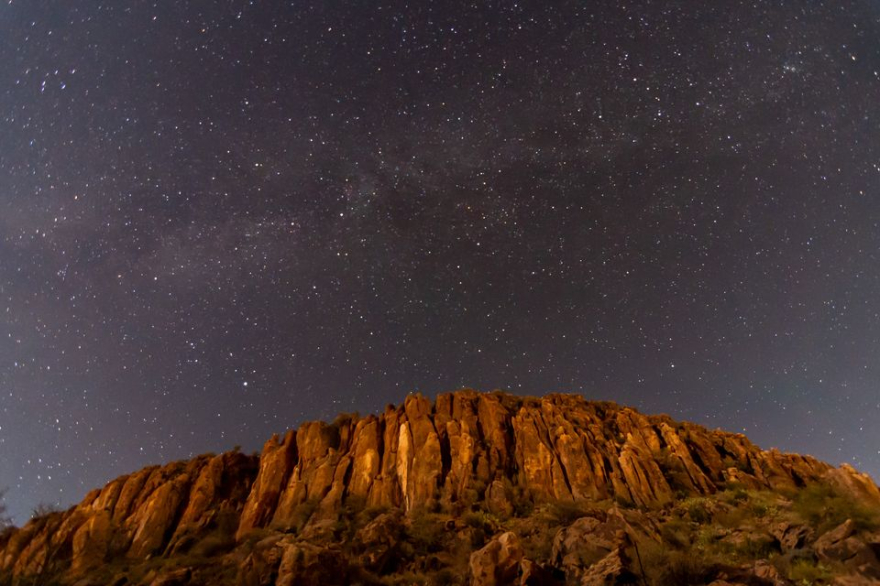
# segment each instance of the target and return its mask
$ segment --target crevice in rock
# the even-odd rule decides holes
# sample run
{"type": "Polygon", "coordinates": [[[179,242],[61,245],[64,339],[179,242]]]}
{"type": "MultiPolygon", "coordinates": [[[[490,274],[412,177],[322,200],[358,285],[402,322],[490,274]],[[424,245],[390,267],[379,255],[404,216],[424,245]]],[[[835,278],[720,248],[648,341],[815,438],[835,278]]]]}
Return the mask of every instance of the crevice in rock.
{"type": "Polygon", "coordinates": [[[709,479],[712,484],[711,479],[712,477],[716,476],[717,471],[712,470],[710,466],[706,463],[705,463],[700,455],[700,450],[694,449],[694,445],[686,441],[684,443],[685,447],[690,455],[691,459],[698,469],[709,479]]]}
{"type": "Polygon", "coordinates": [[[558,455],[557,451],[554,448],[553,454],[556,461],[562,474],[562,478],[569,493],[574,497],[574,492],[569,478],[568,473],[562,460],[558,455]]]}
{"type": "MultiPolygon", "coordinates": [[[[166,549],[171,545],[171,540],[179,527],[180,521],[189,503],[191,496],[191,491],[194,483],[191,478],[182,489],[186,493],[186,498],[181,498],[172,517],[172,519],[162,536],[161,547],[163,557],[170,552],[166,549]]],[[[201,471],[201,467],[197,473],[192,476],[196,477],[201,471]]]]}
{"type": "Polygon", "coordinates": [[[281,495],[287,487],[291,476],[299,464],[299,459],[297,439],[297,432],[293,431],[291,434],[291,445],[288,449],[290,450],[289,458],[285,459],[286,470],[282,476],[281,486],[279,492],[271,506],[272,515],[273,515],[277,507],[281,495]]]}
{"type": "Polygon", "coordinates": [[[437,432],[440,450],[441,464],[441,469],[438,478],[438,487],[442,488],[445,485],[447,476],[451,470],[452,461],[450,441],[448,435],[444,429],[444,433],[437,432]]]}
{"type": "Polygon", "coordinates": [[[349,489],[351,484],[351,479],[354,467],[353,465],[354,459],[352,455],[351,457],[343,458],[341,461],[345,462],[346,468],[343,474],[342,486],[343,488],[341,496],[341,501],[344,503],[349,493],[349,489]]]}

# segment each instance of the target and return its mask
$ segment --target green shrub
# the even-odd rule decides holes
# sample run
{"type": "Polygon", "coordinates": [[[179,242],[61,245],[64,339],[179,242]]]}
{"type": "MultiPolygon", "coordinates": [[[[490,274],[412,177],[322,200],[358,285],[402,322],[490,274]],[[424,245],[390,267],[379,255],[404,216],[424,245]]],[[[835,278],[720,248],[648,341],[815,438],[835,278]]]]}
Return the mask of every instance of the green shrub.
{"type": "Polygon", "coordinates": [[[821,483],[816,483],[801,490],[795,495],[793,509],[804,521],[817,528],[820,533],[831,529],[850,519],[854,522],[857,528],[861,530],[873,530],[880,527],[880,513],[837,492],[832,485],[821,483]]]}
{"type": "Polygon", "coordinates": [[[372,521],[381,515],[390,511],[391,509],[386,506],[370,506],[363,509],[358,515],[357,520],[360,525],[364,525],[372,521]]]}
{"type": "Polygon", "coordinates": [[[691,498],[686,500],[684,504],[687,510],[688,515],[692,521],[701,524],[705,524],[711,522],[711,514],[709,511],[706,500],[702,498],[691,498]]]}
{"type": "Polygon", "coordinates": [[[548,503],[547,512],[549,516],[549,520],[556,525],[565,526],[569,525],[578,519],[587,515],[588,511],[582,502],[574,501],[555,501],[548,503]]]}
{"type": "Polygon", "coordinates": [[[445,531],[445,525],[443,521],[438,515],[428,512],[423,509],[416,509],[411,512],[410,521],[406,533],[415,553],[422,555],[443,550],[443,538],[445,531]]]}
{"type": "Polygon", "coordinates": [[[639,552],[640,566],[645,578],[643,582],[652,586],[671,586],[704,585],[712,582],[718,572],[718,564],[716,558],[706,550],[696,547],[683,551],[671,550],[662,544],[647,539],[639,544],[639,552]]]}
{"type": "Polygon", "coordinates": [[[747,491],[743,485],[735,482],[730,482],[727,487],[719,496],[724,500],[731,503],[743,503],[749,500],[749,491],[747,491]]]}
{"type": "Polygon", "coordinates": [[[746,540],[730,549],[730,554],[736,559],[751,560],[765,559],[780,551],[772,540],[758,540],[746,539],[746,540]]]}
{"type": "Polygon", "coordinates": [[[219,510],[213,520],[213,524],[218,532],[223,535],[234,535],[238,527],[240,518],[239,514],[236,510],[229,508],[225,508],[219,510]]]}
{"type": "Polygon", "coordinates": [[[316,498],[311,498],[295,507],[291,515],[291,527],[298,533],[302,531],[308,523],[310,519],[319,505],[320,501],[316,498]]]}
{"type": "Polygon", "coordinates": [[[751,503],[750,510],[753,516],[760,518],[774,516],[779,511],[775,505],[762,501],[756,501],[751,503]]]}
{"type": "Polygon", "coordinates": [[[206,558],[212,557],[226,553],[235,547],[235,540],[229,535],[223,535],[214,533],[206,537],[197,543],[191,548],[190,553],[194,556],[206,558]]]}
{"type": "Polygon", "coordinates": [[[717,564],[715,559],[701,550],[695,548],[686,552],[680,552],[676,551],[670,552],[665,565],[660,572],[660,584],[664,584],[681,586],[702,585],[712,582],[717,572],[717,564]]]}
{"type": "Polygon", "coordinates": [[[717,521],[721,526],[732,529],[741,527],[746,520],[750,517],[750,514],[746,507],[737,507],[719,511],[715,516],[717,521]]]}
{"type": "Polygon", "coordinates": [[[42,518],[62,511],[61,507],[55,503],[41,502],[32,509],[32,518],[42,518]]]}
{"type": "Polygon", "coordinates": [[[522,518],[531,515],[534,510],[534,502],[527,490],[521,486],[513,483],[509,478],[505,477],[502,480],[506,497],[513,507],[513,517],[518,518],[522,518]]]}
{"type": "Polygon", "coordinates": [[[811,559],[803,558],[793,561],[787,573],[788,578],[796,583],[806,586],[815,584],[821,581],[830,581],[834,576],[834,572],[826,566],[811,559]]]}
{"type": "Polygon", "coordinates": [[[451,570],[447,568],[443,568],[431,577],[430,582],[431,586],[452,586],[461,583],[458,576],[451,570]]]}
{"type": "Polygon", "coordinates": [[[273,533],[269,528],[253,528],[245,534],[242,543],[244,551],[248,552],[252,551],[256,544],[264,539],[273,533]]]}
{"type": "Polygon", "coordinates": [[[477,479],[471,482],[469,486],[462,491],[458,500],[453,504],[452,509],[453,514],[460,515],[475,508],[485,497],[485,493],[487,489],[486,483],[483,480],[477,479]]]}
{"type": "Polygon", "coordinates": [[[544,531],[539,531],[523,537],[521,541],[525,556],[528,559],[540,562],[545,562],[549,561],[552,555],[552,547],[554,535],[554,531],[546,530],[544,531]]]}
{"type": "Polygon", "coordinates": [[[470,545],[472,549],[477,549],[481,547],[486,543],[487,539],[495,533],[501,525],[498,520],[494,515],[482,511],[467,513],[462,519],[464,523],[475,530],[471,536],[470,545]]]}
{"type": "Polygon", "coordinates": [[[708,549],[713,548],[717,548],[720,537],[719,531],[713,526],[706,525],[701,527],[694,535],[692,539],[692,543],[694,546],[708,549]]]}
{"type": "Polygon", "coordinates": [[[363,514],[367,508],[367,501],[365,497],[358,495],[348,495],[343,502],[334,528],[337,539],[344,541],[350,541],[353,537],[358,528],[362,527],[381,513],[377,511],[371,511],[371,515],[374,512],[379,513],[373,516],[363,514]]]}
{"type": "Polygon", "coordinates": [[[690,525],[682,519],[672,519],[662,526],[660,531],[662,539],[674,548],[679,549],[686,549],[690,547],[692,542],[692,531],[690,525]]]}
{"type": "Polygon", "coordinates": [[[465,514],[462,518],[462,521],[467,525],[476,529],[478,529],[490,535],[495,533],[499,525],[497,518],[493,515],[484,511],[478,511],[465,514]]]}

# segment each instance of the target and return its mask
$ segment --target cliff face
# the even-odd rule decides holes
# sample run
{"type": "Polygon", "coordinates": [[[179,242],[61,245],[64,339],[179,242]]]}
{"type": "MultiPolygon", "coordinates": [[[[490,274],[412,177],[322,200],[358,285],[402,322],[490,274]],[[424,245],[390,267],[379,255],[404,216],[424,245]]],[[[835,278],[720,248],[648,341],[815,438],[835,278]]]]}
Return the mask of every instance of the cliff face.
{"type": "Polygon", "coordinates": [[[814,458],[758,449],[743,435],[708,430],[698,425],[676,423],[664,416],[648,416],[615,405],[591,403],[573,395],[551,395],[541,399],[525,399],[499,393],[487,394],[462,391],[440,395],[434,403],[421,396],[410,396],[401,407],[389,407],[379,416],[345,419],[334,424],[310,423],[280,439],[272,438],[264,446],[260,470],[243,510],[238,537],[257,527],[289,527],[294,510],[309,501],[316,501],[320,510],[337,511],[346,497],[361,497],[370,505],[399,507],[405,510],[435,502],[456,503],[475,490],[497,509],[508,507],[505,487],[512,483],[538,500],[616,500],[650,508],[669,502],[678,495],[709,495],[728,482],[736,482],[752,488],[794,489],[827,477],[837,477],[880,499],[875,486],[848,469],[836,470],[814,458]]]}
{"type": "MultiPolygon", "coordinates": [[[[745,490],[791,493],[817,483],[834,486],[870,506],[880,506],[880,492],[870,479],[848,467],[834,468],[811,457],[760,450],[742,435],[710,430],[663,416],[649,416],[608,403],[590,403],[578,396],[550,395],[540,399],[462,391],[439,395],[435,402],[414,394],[398,407],[389,406],[379,416],[342,416],[332,424],[313,422],[267,441],[259,458],[236,453],[197,457],[190,461],[149,468],[117,479],[87,495],[78,506],[31,522],[0,540],[0,583],[49,576],[72,583],[120,559],[133,563],[185,553],[211,535],[219,544],[217,554],[237,554],[235,579],[243,583],[271,583],[286,564],[288,573],[296,571],[295,560],[323,559],[299,541],[297,553],[285,563],[282,551],[267,562],[254,552],[241,552],[243,544],[265,535],[315,537],[308,546],[316,548],[315,540],[338,539],[340,512],[355,505],[406,517],[414,511],[483,511],[506,519],[523,504],[612,502],[629,510],[662,510],[687,497],[707,497],[735,485],[745,490]],[[267,564],[274,568],[266,581],[259,574],[267,564]]],[[[505,552],[513,546],[506,537],[505,552]]]]}
{"type": "Polygon", "coordinates": [[[238,516],[242,503],[247,497],[257,469],[257,459],[234,452],[216,456],[200,456],[188,462],[177,462],[160,467],[150,467],[112,481],[103,488],[91,491],[80,504],[62,513],[54,513],[31,522],[7,536],[0,550],[0,570],[14,577],[30,577],[50,574],[62,570],[75,574],[83,573],[119,556],[144,558],[173,549],[185,539],[216,522],[228,512],[238,516]]]}

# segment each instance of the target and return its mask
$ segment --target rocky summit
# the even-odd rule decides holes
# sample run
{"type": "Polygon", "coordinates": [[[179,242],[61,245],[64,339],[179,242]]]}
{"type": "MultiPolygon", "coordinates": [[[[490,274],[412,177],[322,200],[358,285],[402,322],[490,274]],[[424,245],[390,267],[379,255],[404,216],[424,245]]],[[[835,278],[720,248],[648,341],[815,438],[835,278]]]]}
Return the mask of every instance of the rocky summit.
{"type": "Polygon", "coordinates": [[[331,585],[500,585],[709,584],[715,585],[880,584],[880,491],[870,478],[845,465],[836,468],[811,457],[760,449],[743,436],[639,412],[607,402],[589,402],[579,396],[558,394],[537,398],[463,390],[428,399],[417,394],[375,416],[341,415],[333,423],[311,422],[267,441],[260,455],[231,452],[148,468],[113,480],[67,511],[48,513],[0,536],[0,585],[331,585]]]}

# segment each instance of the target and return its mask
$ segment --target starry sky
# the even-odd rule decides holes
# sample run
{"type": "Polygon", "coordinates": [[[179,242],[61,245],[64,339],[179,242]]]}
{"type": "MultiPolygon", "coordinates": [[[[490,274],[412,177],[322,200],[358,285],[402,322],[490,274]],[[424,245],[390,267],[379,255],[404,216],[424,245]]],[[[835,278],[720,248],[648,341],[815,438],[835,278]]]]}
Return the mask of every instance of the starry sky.
{"type": "Polygon", "coordinates": [[[24,522],[39,501],[69,506],[94,487],[141,466],[234,447],[255,451],[270,434],[343,411],[375,412],[416,389],[430,395],[465,386],[522,393],[576,392],[747,434],[760,445],[805,453],[880,473],[880,1],[640,0],[625,3],[574,1],[210,1],[4,0],[0,8],[0,480],[15,521],[24,522]]]}

